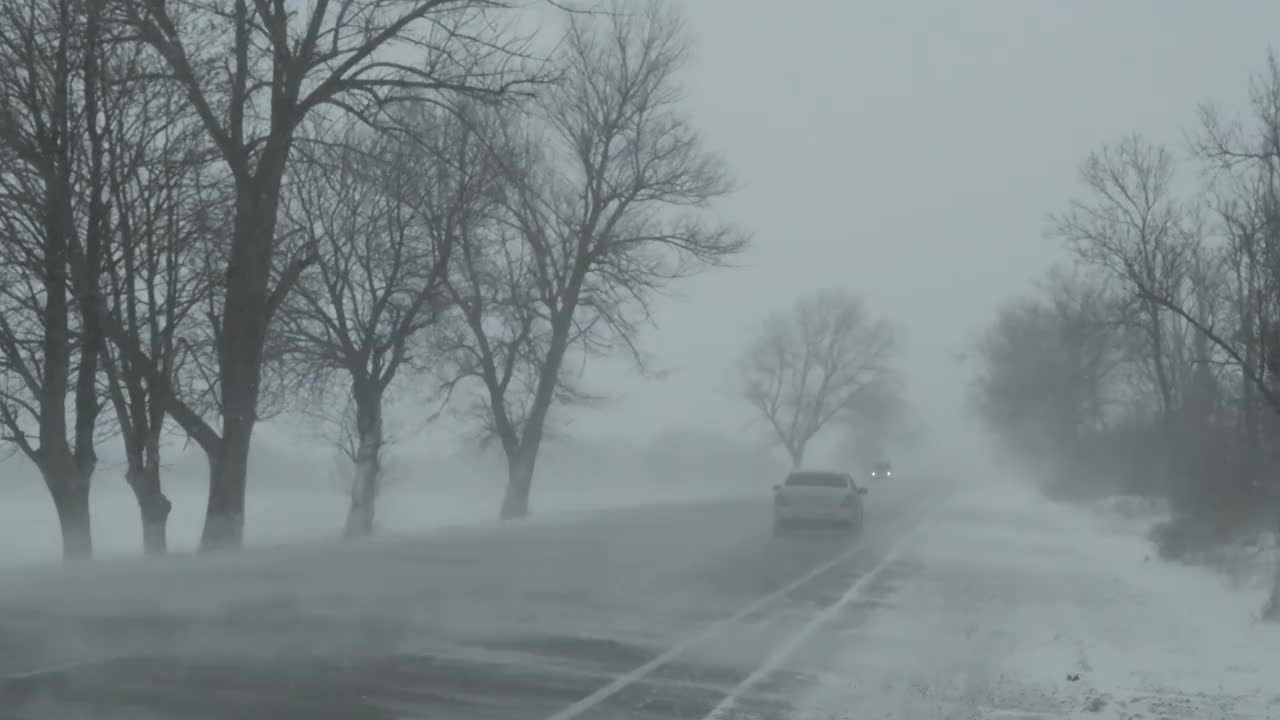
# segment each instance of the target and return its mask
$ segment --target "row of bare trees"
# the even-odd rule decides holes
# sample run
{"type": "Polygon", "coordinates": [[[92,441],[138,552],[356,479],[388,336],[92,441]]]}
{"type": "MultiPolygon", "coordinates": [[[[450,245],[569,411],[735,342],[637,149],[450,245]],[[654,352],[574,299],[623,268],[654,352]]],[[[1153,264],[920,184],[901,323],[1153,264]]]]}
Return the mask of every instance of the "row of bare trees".
{"type": "Polygon", "coordinates": [[[839,424],[850,436],[850,444],[867,464],[882,459],[889,448],[900,440],[906,418],[900,379],[894,365],[898,337],[889,322],[873,317],[860,297],[845,290],[825,289],[799,299],[788,308],[767,318],[757,337],[745,351],[740,366],[744,397],[788,454],[793,467],[802,466],[809,443],[823,431],[839,424]]]}
{"type": "Polygon", "coordinates": [[[209,490],[202,549],[235,548],[243,542],[250,445],[256,423],[276,412],[305,410],[347,422],[355,471],[347,534],[372,532],[389,403],[404,397],[454,406],[500,444],[511,468],[501,517],[527,514],[536,459],[553,407],[583,396],[575,381],[580,360],[622,348],[635,354],[654,294],[669,282],[719,264],[745,246],[745,235],[706,217],[709,204],[733,188],[721,161],[706,149],[681,108],[678,75],[689,51],[680,16],[661,0],[586,8],[521,8],[499,0],[385,0],[313,3],[302,9],[269,0],[232,0],[198,5],[132,0],[0,0],[0,384],[0,437],[40,468],[58,513],[69,559],[93,552],[88,497],[99,443],[119,438],[128,459],[127,480],[138,498],[147,552],[163,552],[170,503],[163,492],[160,454],[168,432],[183,434],[209,457],[209,490]],[[516,31],[549,11],[560,25],[528,35],[516,31]]]}
{"type": "MultiPolygon", "coordinates": [[[[1175,517],[1156,534],[1164,552],[1173,556],[1269,533],[1280,538],[1280,481],[1274,472],[1280,438],[1280,66],[1270,57],[1265,72],[1254,80],[1250,115],[1231,121],[1211,107],[1204,108],[1185,162],[1181,152],[1131,135],[1092,154],[1081,167],[1082,193],[1051,222],[1051,233],[1073,253],[1075,268],[1055,271],[1037,293],[1008,304],[983,339],[978,401],[989,426],[1023,459],[1058,468],[1051,488],[1064,495],[1136,493],[1168,500],[1175,517]]],[[[1280,618],[1280,572],[1267,611],[1280,618]]]]}

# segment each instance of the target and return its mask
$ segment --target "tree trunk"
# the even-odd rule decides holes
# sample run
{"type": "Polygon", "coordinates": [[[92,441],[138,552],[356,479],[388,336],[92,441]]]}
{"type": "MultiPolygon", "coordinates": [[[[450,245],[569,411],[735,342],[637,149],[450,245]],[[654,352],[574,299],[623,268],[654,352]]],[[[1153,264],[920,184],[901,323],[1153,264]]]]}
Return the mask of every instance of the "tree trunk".
{"type": "MultiPolygon", "coordinates": [[[[573,305],[554,321],[549,350],[541,370],[538,384],[527,420],[524,424],[524,432],[518,444],[514,443],[504,446],[508,459],[509,477],[500,512],[500,520],[523,518],[529,514],[529,503],[536,460],[544,434],[545,424],[558,382],[559,373],[568,344],[573,305]]],[[[576,298],[578,290],[573,288],[571,296],[576,298]]],[[[581,286],[578,279],[574,288],[581,286]]]]}
{"type": "Polygon", "coordinates": [[[109,354],[104,353],[101,365],[105,371],[110,398],[115,408],[118,428],[124,446],[127,463],[125,478],[137,500],[141,516],[144,554],[161,555],[167,553],[166,526],[172,504],[162,492],[160,469],[160,439],[164,418],[163,404],[157,393],[148,393],[136,369],[128,365],[119,366],[109,354]]]}
{"type": "Polygon", "coordinates": [[[57,509],[63,541],[63,556],[65,560],[80,560],[89,558],[93,555],[91,524],[89,506],[89,487],[87,483],[78,485],[55,497],[55,505],[57,509]]]}
{"type": "Polygon", "coordinates": [[[789,454],[792,462],[792,468],[797,469],[802,466],[806,449],[807,442],[801,441],[794,444],[788,447],[789,454]]]}
{"type": "Polygon", "coordinates": [[[206,517],[200,545],[202,551],[238,549],[243,545],[245,499],[251,438],[256,419],[256,408],[259,396],[257,383],[262,371],[254,358],[244,359],[240,350],[223,360],[224,365],[240,366],[240,372],[224,370],[222,374],[223,418],[221,440],[210,460],[210,482],[206,517]]]}
{"type": "MultiPolygon", "coordinates": [[[[251,438],[257,417],[266,335],[272,309],[270,283],[279,182],[283,169],[283,158],[270,158],[280,166],[275,174],[260,164],[258,181],[238,189],[232,246],[227,268],[224,310],[218,327],[219,381],[222,404],[222,439],[210,461],[210,485],[205,524],[201,540],[201,551],[236,549],[242,547],[248,462],[251,438]]],[[[265,156],[259,163],[268,163],[265,156]]]]}
{"type": "Polygon", "coordinates": [[[240,423],[224,420],[224,434],[217,453],[210,461],[210,484],[205,523],[200,544],[201,552],[239,549],[243,544],[245,497],[249,448],[253,422],[240,423]]]}
{"type": "Polygon", "coordinates": [[[379,471],[377,459],[366,456],[370,452],[363,449],[365,443],[362,439],[360,453],[367,457],[358,457],[356,461],[349,508],[343,535],[350,540],[373,535],[376,504],[378,492],[379,471]]]}
{"type": "Polygon", "coordinates": [[[537,453],[537,445],[529,446],[527,439],[515,452],[508,455],[508,484],[505,490],[500,513],[500,520],[508,520],[526,517],[529,513],[529,502],[531,494],[532,481],[537,453]]]}
{"type": "Polygon", "coordinates": [[[1280,622],[1280,550],[1276,550],[1276,557],[1275,566],[1273,570],[1273,582],[1268,601],[1262,613],[1262,619],[1267,621],[1276,622],[1280,622]]]}
{"type": "Polygon", "coordinates": [[[383,431],[381,414],[381,393],[371,389],[355,390],[357,443],[354,473],[349,510],[344,533],[347,538],[367,537],[373,534],[376,504],[381,474],[381,451],[383,443],[383,431]]]}
{"type": "Polygon", "coordinates": [[[53,499],[62,535],[64,560],[72,561],[87,559],[92,556],[92,538],[89,499],[90,482],[76,468],[76,464],[68,453],[64,458],[42,465],[40,469],[53,499]]]}
{"type": "MultiPolygon", "coordinates": [[[[216,445],[216,451],[210,459],[210,483],[205,523],[200,544],[201,551],[235,550],[243,546],[244,521],[248,463],[252,433],[256,422],[256,408],[259,396],[258,383],[261,373],[259,361],[253,357],[246,359],[241,356],[246,352],[241,340],[237,343],[229,343],[223,359],[222,379],[223,415],[221,442],[216,445]]],[[[258,343],[258,358],[262,346],[258,343]]]]}
{"type": "Polygon", "coordinates": [[[1269,621],[1280,621],[1280,508],[1273,510],[1275,526],[1273,533],[1274,537],[1273,544],[1273,577],[1271,589],[1267,602],[1263,609],[1262,618],[1269,621]]]}
{"type": "Polygon", "coordinates": [[[147,462],[142,466],[132,463],[127,473],[126,479],[133,490],[139,506],[141,516],[144,553],[148,555],[164,555],[167,551],[167,521],[172,508],[171,503],[162,491],[158,463],[147,462]]]}

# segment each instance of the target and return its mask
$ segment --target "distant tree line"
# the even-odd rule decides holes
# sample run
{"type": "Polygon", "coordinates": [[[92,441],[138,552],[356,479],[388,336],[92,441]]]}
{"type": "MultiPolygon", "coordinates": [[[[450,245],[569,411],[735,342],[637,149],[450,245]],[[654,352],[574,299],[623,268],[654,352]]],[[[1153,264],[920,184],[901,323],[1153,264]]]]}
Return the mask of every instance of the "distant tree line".
{"type": "MultiPolygon", "coordinates": [[[[1253,80],[1251,112],[1233,119],[1211,106],[1202,107],[1189,149],[1184,153],[1132,134],[1091,154],[1080,167],[1081,192],[1051,219],[1049,234],[1071,252],[1073,264],[1054,269],[1034,292],[1007,303],[981,340],[976,403],[989,428],[1011,454],[1037,470],[1051,493],[1068,499],[1130,493],[1168,501],[1173,519],[1157,528],[1154,536],[1165,556],[1184,558],[1206,549],[1280,534],[1280,319],[1280,64],[1270,55],[1265,70],[1253,80]]],[[[1280,618],[1279,571],[1265,613],[1280,618]]]]}
{"type": "Polygon", "coordinates": [[[354,466],[347,535],[372,533],[390,406],[398,401],[459,413],[504,450],[510,472],[500,516],[518,518],[529,511],[537,455],[557,407],[589,397],[576,380],[586,358],[621,351],[641,360],[638,343],[655,295],[672,282],[720,264],[746,247],[747,237],[704,212],[734,186],[720,159],[706,149],[683,109],[678,76],[688,56],[688,38],[672,3],[646,0],[576,10],[547,3],[562,27],[523,35],[533,10],[500,0],[378,0],[298,5],[254,0],[188,4],[126,0],[0,0],[0,440],[38,467],[57,511],[67,559],[92,555],[89,492],[102,442],[119,442],[127,459],[126,479],[137,498],[147,553],[164,553],[170,502],[164,492],[161,451],[169,434],[185,436],[208,457],[209,490],[202,549],[236,548],[243,542],[251,438],[258,421],[283,412],[308,412],[332,425],[354,466]]]}

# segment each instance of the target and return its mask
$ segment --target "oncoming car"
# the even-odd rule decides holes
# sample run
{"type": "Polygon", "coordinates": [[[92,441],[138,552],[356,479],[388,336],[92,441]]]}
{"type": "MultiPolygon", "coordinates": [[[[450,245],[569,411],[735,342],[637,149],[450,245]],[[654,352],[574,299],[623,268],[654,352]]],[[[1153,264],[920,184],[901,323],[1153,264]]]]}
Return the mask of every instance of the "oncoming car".
{"type": "Polygon", "coordinates": [[[873,464],[870,474],[872,479],[888,478],[892,477],[893,473],[891,463],[885,461],[881,461],[873,464]]]}
{"type": "Polygon", "coordinates": [[[790,528],[803,525],[835,525],[852,532],[859,532],[863,526],[864,510],[862,497],[868,490],[864,487],[858,487],[851,474],[842,472],[810,470],[796,470],[789,474],[783,484],[774,486],[774,500],[773,523],[774,533],[779,534],[790,528]]]}

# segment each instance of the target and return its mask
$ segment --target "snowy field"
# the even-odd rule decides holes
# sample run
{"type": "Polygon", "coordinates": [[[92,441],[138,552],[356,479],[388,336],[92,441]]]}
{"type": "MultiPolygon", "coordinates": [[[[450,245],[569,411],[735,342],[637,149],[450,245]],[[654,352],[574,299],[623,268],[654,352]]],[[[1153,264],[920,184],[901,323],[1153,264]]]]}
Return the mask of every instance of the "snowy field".
{"type": "Polygon", "coordinates": [[[961,494],[918,536],[900,562],[903,580],[891,597],[850,637],[846,657],[802,705],[797,720],[979,718],[1011,720],[1072,717],[1199,720],[1280,718],[1280,628],[1255,622],[1266,593],[1264,587],[1232,587],[1210,572],[1156,562],[1139,522],[1127,524],[1047,502],[1019,487],[995,486],[961,494]]]}
{"type": "MultiPolygon", "coordinates": [[[[720,436],[677,432],[651,440],[561,440],[548,444],[540,455],[530,510],[537,518],[598,509],[749,495],[765,496],[786,467],[765,448],[720,436]]],[[[349,468],[337,461],[332,448],[305,446],[280,431],[256,441],[250,457],[246,517],[246,545],[257,547],[335,538],[342,532],[348,505],[349,468]]],[[[379,533],[413,533],[450,526],[490,523],[496,519],[506,481],[506,464],[499,449],[433,452],[406,441],[392,448],[384,459],[384,488],[377,507],[376,527],[379,533]]],[[[61,542],[53,504],[35,468],[22,457],[0,458],[0,568],[58,561],[61,542]]],[[[95,555],[102,557],[140,554],[141,547],[140,519],[136,501],[123,479],[124,462],[105,445],[92,481],[91,500],[95,555]]],[[[175,444],[165,449],[164,491],[174,505],[169,524],[169,547],[177,553],[195,549],[203,525],[207,495],[207,460],[196,447],[175,444]]]]}
{"type": "MultiPolygon", "coordinates": [[[[314,489],[299,487],[251,487],[247,502],[246,543],[257,547],[335,538],[342,532],[348,500],[340,488],[319,481],[314,489]]],[[[389,487],[378,505],[377,524],[380,533],[412,533],[453,526],[489,523],[496,519],[503,486],[497,482],[459,481],[389,487]]],[[[755,494],[763,495],[769,486],[758,483],[712,484],[698,486],[621,484],[607,486],[548,482],[534,490],[533,511],[537,518],[552,518],[580,511],[755,494]]],[[[60,537],[52,503],[43,487],[29,482],[25,488],[0,494],[0,569],[56,561],[60,556],[60,537]]],[[[91,496],[95,553],[102,557],[140,554],[141,532],[136,500],[122,482],[102,481],[96,485],[91,496]]],[[[169,527],[170,548],[177,553],[196,548],[204,518],[206,490],[196,481],[165,490],[174,504],[169,527]]]]}

